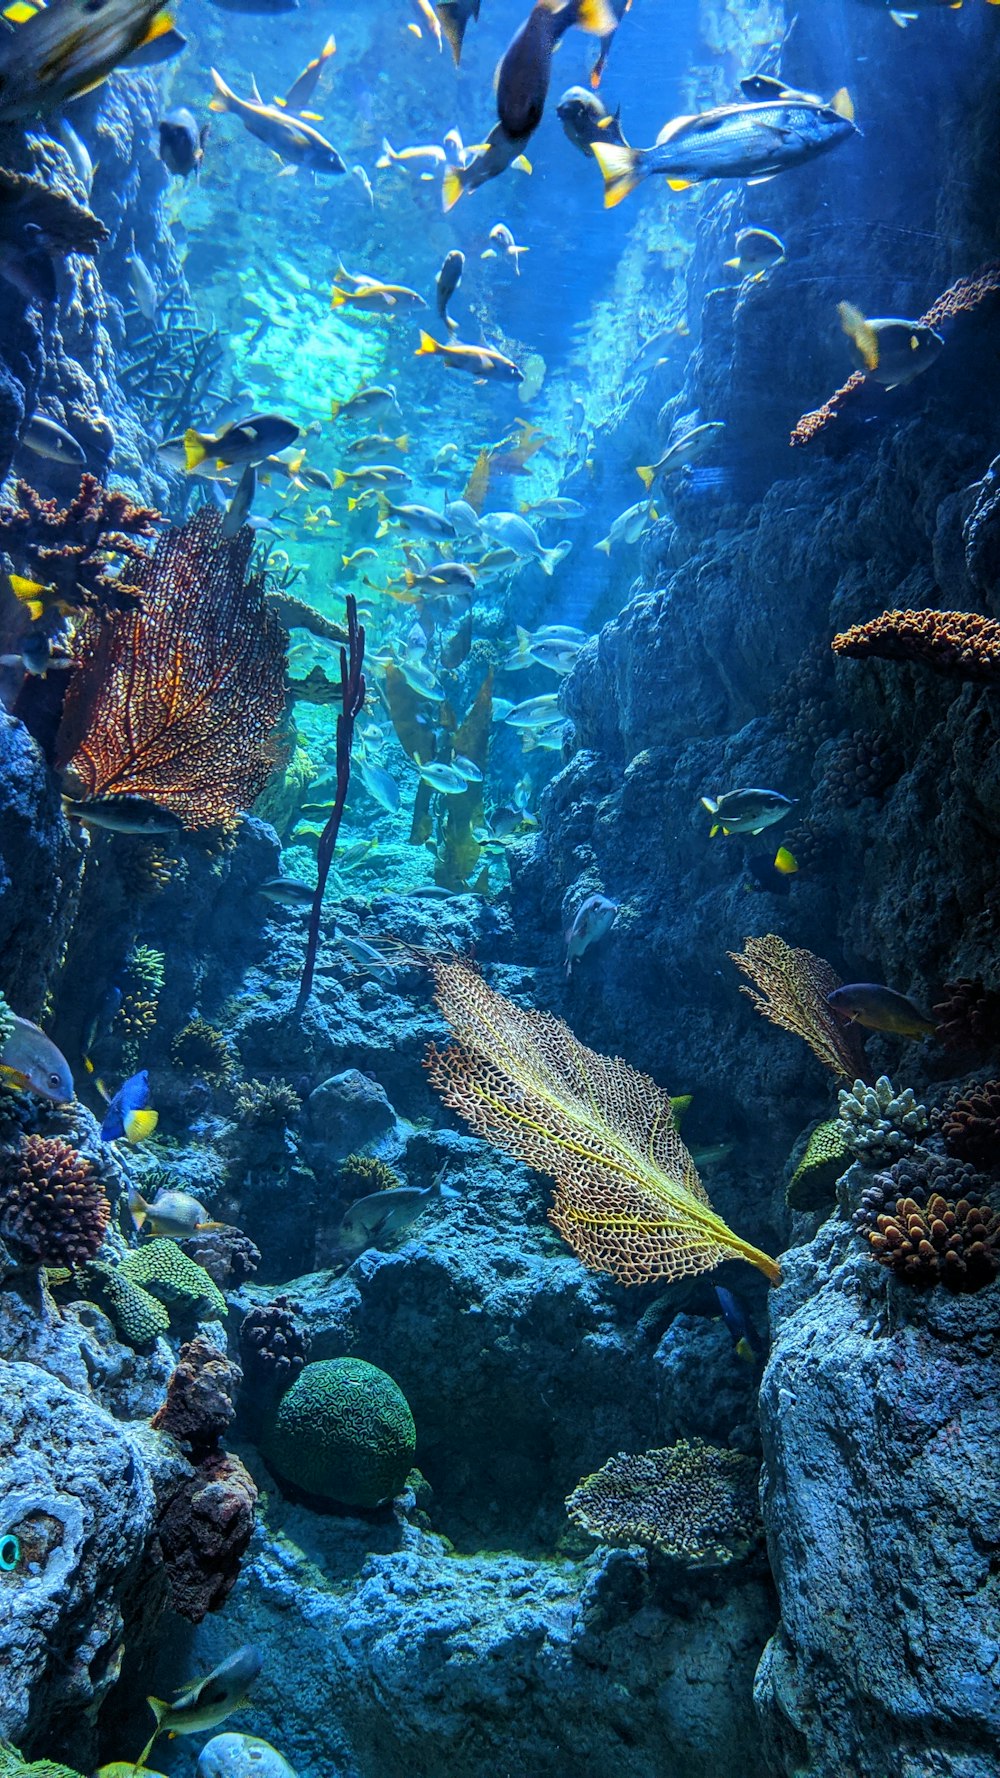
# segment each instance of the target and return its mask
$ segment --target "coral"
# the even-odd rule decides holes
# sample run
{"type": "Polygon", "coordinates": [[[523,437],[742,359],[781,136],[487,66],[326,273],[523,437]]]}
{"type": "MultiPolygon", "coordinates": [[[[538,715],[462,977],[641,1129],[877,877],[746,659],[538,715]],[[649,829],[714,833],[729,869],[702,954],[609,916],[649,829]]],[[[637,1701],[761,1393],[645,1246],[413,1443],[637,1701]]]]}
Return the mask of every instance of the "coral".
{"type": "Polygon", "coordinates": [[[78,667],[69,686],[56,747],[57,764],[72,769],[88,797],[127,793],[148,798],[176,814],[189,828],[231,826],[265,786],[276,757],[271,735],[284,709],[285,631],[264,603],[262,578],[245,578],[253,534],[245,527],[230,541],[221,536],[222,515],[206,504],[186,525],[163,536],[136,571],[142,609],[117,614],[113,622],[84,621],[78,636],[78,667]]]}
{"type": "Polygon", "coordinates": [[[32,1762],[25,1761],[16,1748],[0,1741],[0,1778],[82,1778],[76,1769],[45,1759],[32,1762]]]}
{"type": "Polygon", "coordinates": [[[929,1117],[925,1106],[917,1103],[912,1089],[908,1088],[897,1094],[888,1078],[881,1075],[872,1089],[859,1079],[850,1091],[840,1090],[838,1118],[843,1123],[848,1144],[855,1157],[870,1165],[893,1160],[917,1146],[919,1138],[929,1129],[929,1117]]]}
{"type": "Polygon", "coordinates": [[[132,1069],[136,1066],[140,1047],[155,1027],[159,1000],[165,978],[165,954],[147,945],[136,945],[131,950],[125,964],[122,998],[113,1025],[123,1038],[123,1062],[132,1069]]]}
{"type": "Polygon", "coordinates": [[[993,685],[1000,679],[1000,622],[970,612],[926,610],[891,610],[866,623],[856,625],[834,637],[832,644],[835,654],[859,658],[869,656],[922,664],[940,675],[993,685]]]}
{"type": "Polygon", "coordinates": [[[964,1199],[971,1205],[980,1206],[990,1181],[969,1164],[923,1148],[918,1148],[894,1162],[892,1166],[878,1173],[863,1192],[853,1216],[854,1227],[860,1232],[875,1229],[877,1216],[902,1198],[913,1200],[920,1207],[924,1207],[934,1194],[953,1200],[964,1199]]]}
{"type": "Polygon", "coordinates": [[[170,292],[159,305],[155,326],[145,327],[129,341],[129,352],[119,366],[119,381],[128,393],[155,422],[157,437],[168,439],[203,415],[218,410],[226,394],[219,374],[225,361],[225,350],[217,330],[199,327],[193,306],[175,292],[170,292]]]}
{"type": "Polygon", "coordinates": [[[109,237],[108,229],[90,210],[79,204],[64,190],[5,167],[0,169],[0,240],[23,246],[27,235],[34,245],[41,242],[48,252],[62,256],[70,254],[92,255],[109,237]]]}
{"type": "Polygon", "coordinates": [[[14,1019],[15,1017],[4,995],[0,991],[0,1053],[15,1029],[14,1019]]]}
{"type": "Polygon", "coordinates": [[[789,1182],[785,1200],[791,1209],[814,1210],[828,1207],[832,1199],[832,1187],[850,1163],[853,1152],[845,1124],[838,1117],[819,1124],[810,1135],[804,1152],[789,1182]]]}
{"type": "Polygon", "coordinates": [[[223,1032],[197,1015],[176,1033],[171,1043],[171,1058],[178,1067],[198,1075],[212,1084],[221,1085],[231,1076],[238,1063],[233,1045],[223,1032]]]}
{"type": "Polygon", "coordinates": [[[740,1257],[761,1268],[773,1282],[781,1273],[775,1261],[743,1241],[713,1211],[690,1156],[676,1130],[669,1095],[622,1060],[604,1057],[579,1044],[565,1023],[548,1014],[519,1007],[490,989],[475,970],[460,959],[431,957],[438,1004],[455,1037],[445,1052],[431,1044],[425,1066],[447,1105],[460,1112],[478,1134],[555,1179],[557,1193],[548,1217],[588,1268],[609,1273],[621,1283],[640,1283],[660,1276],[672,1280],[714,1267],[726,1258],[740,1257]]]}
{"type": "Polygon", "coordinates": [[[942,1001],[934,1005],[932,1010],[938,1022],[936,1036],[944,1047],[951,1051],[984,1051],[1000,1046],[1000,991],[985,987],[981,981],[969,977],[943,983],[942,1001]]]}
{"type": "Polygon", "coordinates": [[[154,841],[138,839],[122,842],[115,849],[114,860],[123,890],[130,901],[149,899],[164,890],[170,883],[183,877],[188,870],[187,861],[172,854],[154,841]]]}
{"type": "Polygon", "coordinates": [[[377,1191],[397,1188],[403,1184],[403,1180],[388,1163],[378,1158],[359,1154],[350,1154],[342,1161],[339,1170],[339,1184],[343,1193],[355,1198],[369,1195],[377,1191]]]}
{"type": "Polygon", "coordinates": [[[156,1297],[129,1279],[121,1266],[94,1261],[86,1269],[86,1288],[105,1310],[120,1335],[137,1350],[148,1345],[159,1335],[169,1331],[170,1321],[167,1309],[156,1297]]]}
{"type": "Polygon", "coordinates": [[[343,645],[348,642],[348,632],[344,627],[327,618],[310,605],[285,591],[268,589],[264,597],[268,608],[273,611],[287,631],[293,628],[301,628],[321,639],[343,645]]]}
{"type": "Polygon", "coordinates": [[[110,1220],[110,1207],[93,1164],[64,1140],[32,1134],[22,1137],[17,1148],[4,1151],[0,1159],[0,1233],[30,1260],[51,1266],[79,1267],[95,1256],[101,1246],[110,1220]]]}
{"type": "Polygon", "coordinates": [[[301,1110],[302,1100],[295,1088],[283,1081],[272,1077],[269,1081],[251,1078],[241,1082],[237,1087],[234,1096],[234,1111],[237,1121],[253,1130],[271,1128],[287,1128],[292,1124],[301,1110]]]}
{"type": "Polygon", "coordinates": [[[669,1447],[636,1454],[620,1453],[578,1484],[566,1502],[571,1520],[604,1543],[644,1545],[688,1567],[717,1566],[741,1560],[754,1546],[762,1535],[757,1492],[758,1464],[742,1453],[696,1439],[682,1440],[669,1447]]]}
{"type": "Polygon", "coordinates": [[[156,1238],[128,1254],[120,1263],[119,1268],[129,1283],[137,1284],[170,1308],[196,1313],[223,1317],[227,1312],[226,1300],[205,1270],[179,1249],[177,1243],[165,1238],[156,1238]]]}
{"type": "Polygon", "coordinates": [[[789,672],[771,700],[771,711],[780,725],[785,741],[792,750],[813,756],[820,745],[834,736],[839,726],[835,710],[833,673],[829,652],[821,640],[810,644],[794,668],[789,672]]]}
{"type": "Polygon", "coordinates": [[[1000,1080],[991,1079],[950,1096],[935,1121],[945,1145],[951,1154],[989,1170],[1000,1170],[1000,1080]]]}
{"type": "Polygon", "coordinates": [[[411,1411],[400,1389],[384,1371],[353,1357],[309,1363],[283,1396],[266,1429],[261,1449],[278,1476],[302,1491],[347,1506],[374,1507],[394,1497],[402,1488],[413,1459],[416,1437],[411,1411]]]}
{"type": "Polygon", "coordinates": [[[311,1342],[296,1322],[289,1299],[279,1294],[268,1306],[251,1309],[241,1323],[239,1335],[240,1353],[245,1376],[254,1387],[283,1392],[300,1374],[307,1360],[311,1342]]]}
{"type": "MultiPolygon", "coordinates": [[[[972,276],[960,279],[935,300],[925,315],[920,317],[918,324],[935,328],[943,321],[961,313],[973,310],[988,296],[1000,289],[1000,267],[991,265],[982,268],[972,276]]],[[[793,447],[808,444],[833,420],[865,384],[867,379],[862,371],[856,371],[819,409],[803,414],[792,431],[789,442],[793,447]]]]}
{"type": "Polygon", "coordinates": [[[323,898],[349,787],[352,742],[355,722],[364,705],[366,690],[364,671],[365,631],[358,621],[357,604],[353,594],[346,598],[348,643],[340,650],[341,704],[336,726],[336,794],[333,808],[323,829],[317,852],[317,883],[309,918],[304,962],[296,1004],[296,1012],[300,1014],[311,992],[319,939],[323,898]]]}
{"type": "Polygon", "coordinates": [[[199,1231],[178,1244],[184,1253],[202,1267],[220,1289],[235,1288],[253,1276],[260,1264],[261,1254],[255,1243],[239,1229],[230,1225],[221,1225],[199,1231]]]}
{"type": "Polygon", "coordinates": [[[151,1424],[154,1429],[168,1433],[195,1453],[195,1460],[218,1447],[222,1436],[235,1416],[235,1398],[243,1376],[240,1368],[206,1339],[197,1338],[181,1346],[176,1367],[171,1375],[165,1401],[152,1417],[151,1424]]]}
{"type": "Polygon", "coordinates": [[[923,1207],[910,1197],[899,1197],[893,1211],[877,1215],[874,1228],[864,1230],[875,1257],[906,1282],[919,1287],[940,1284],[954,1292],[971,1292],[986,1286],[1000,1273],[1000,1212],[971,1204],[964,1198],[954,1201],[933,1192],[923,1207]]]}
{"type": "Polygon", "coordinates": [[[220,1451],[208,1454],[163,1509],[157,1524],[157,1534],[169,1587],[171,1607],[190,1622],[199,1624],[207,1613],[221,1608],[238,1578],[240,1563],[253,1533],[258,1493],[254,1482],[239,1458],[220,1451]]]}
{"type": "MultiPolygon", "coordinates": [[[[133,610],[139,604],[141,575],[148,562],[147,552],[136,539],[151,539],[161,516],[156,510],[133,505],[123,493],[107,491],[89,472],[82,477],[78,492],[65,508],[43,498],[23,479],[16,483],[17,506],[0,505],[0,547],[8,553],[19,573],[55,587],[57,598],[70,608],[105,615],[133,610]]],[[[95,633],[103,627],[92,619],[95,633]]]]}
{"type": "Polygon", "coordinates": [[[808,950],[792,948],[777,934],[746,938],[743,953],[727,953],[753,986],[741,988],[759,1012],[772,1023],[802,1038],[825,1067],[840,1078],[854,1078],[865,1058],[855,1029],[843,1026],[826,1003],[828,994],[842,984],[831,966],[808,950]]]}
{"type": "Polygon", "coordinates": [[[837,742],[827,758],[818,791],[818,799],[834,810],[853,808],[867,798],[881,799],[890,785],[899,777],[901,760],[893,744],[877,734],[859,730],[837,742]]]}

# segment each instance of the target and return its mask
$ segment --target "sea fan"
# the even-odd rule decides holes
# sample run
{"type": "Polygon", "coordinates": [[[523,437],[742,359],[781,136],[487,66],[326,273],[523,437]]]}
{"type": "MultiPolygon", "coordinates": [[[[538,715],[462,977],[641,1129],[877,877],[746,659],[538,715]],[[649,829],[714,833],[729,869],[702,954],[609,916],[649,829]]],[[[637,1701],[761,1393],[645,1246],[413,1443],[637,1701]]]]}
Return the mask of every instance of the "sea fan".
{"type": "Polygon", "coordinates": [[[692,1159],[675,1129],[669,1094],[622,1060],[605,1057],[581,1045],[564,1022],[543,1012],[521,1008],[489,988],[477,972],[460,958],[432,959],[439,1007],[453,1029],[455,1040],[445,1051],[431,1045],[427,1060],[431,1080],[449,1106],[461,1113],[474,1130],[513,1155],[553,1177],[557,1189],[549,1218],[586,1266],[628,1284],[694,1275],[733,1257],[744,1258],[776,1282],[781,1272],[775,1261],[740,1239],[712,1209],[692,1159]]]}

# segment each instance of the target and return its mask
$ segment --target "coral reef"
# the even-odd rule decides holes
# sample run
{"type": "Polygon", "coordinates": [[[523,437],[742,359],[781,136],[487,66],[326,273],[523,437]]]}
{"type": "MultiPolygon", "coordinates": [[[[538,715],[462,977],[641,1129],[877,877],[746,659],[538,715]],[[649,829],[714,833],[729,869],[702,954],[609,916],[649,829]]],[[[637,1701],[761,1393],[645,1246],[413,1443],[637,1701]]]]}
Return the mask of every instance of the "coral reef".
{"type": "Polygon", "coordinates": [[[397,1172],[383,1160],[377,1157],[360,1154],[350,1154],[341,1162],[339,1170],[339,1182],[344,1194],[356,1199],[378,1191],[398,1188],[403,1182],[397,1172]]]}
{"type": "Polygon", "coordinates": [[[67,1766],[45,1759],[31,1762],[25,1761],[16,1749],[0,1742],[0,1778],[83,1778],[76,1770],[67,1766]]]}
{"type": "Polygon", "coordinates": [[[228,542],[221,536],[222,515],[205,506],[183,527],[163,536],[135,572],[141,608],[117,614],[114,622],[85,621],[79,633],[78,668],[68,689],[57,744],[57,763],[73,771],[87,797],[127,794],[149,798],[178,816],[190,828],[231,827],[264,787],[277,759],[271,735],[284,709],[285,631],[264,603],[262,579],[245,577],[253,535],[246,529],[228,542]]]}
{"type": "Polygon", "coordinates": [[[127,1066],[133,1068],[137,1065],[140,1048],[156,1025],[160,996],[165,982],[165,953],[146,945],[137,943],[130,951],[124,965],[122,996],[114,1021],[116,1031],[121,1032],[123,1060],[127,1066]]]}
{"type": "Polygon", "coordinates": [[[86,1269],[86,1288],[106,1310],[120,1336],[137,1349],[147,1346],[171,1326],[167,1307],[141,1286],[131,1281],[121,1265],[92,1261],[86,1269]]]}
{"type": "Polygon", "coordinates": [[[133,504],[123,493],[106,490],[93,475],[85,473],[78,492],[64,508],[55,499],[45,499],[24,479],[16,483],[17,506],[0,505],[0,547],[8,553],[18,572],[54,589],[52,597],[68,608],[101,615],[135,610],[141,596],[141,571],[148,554],[139,539],[152,539],[161,516],[157,511],[133,504]]]}
{"type": "Polygon", "coordinates": [[[252,1277],[260,1265],[261,1253],[256,1244],[238,1228],[224,1224],[201,1230],[178,1243],[182,1251],[203,1269],[220,1289],[235,1288],[252,1277]]]}
{"type": "Polygon", "coordinates": [[[949,1153],[990,1171],[1000,1170],[1000,1081],[992,1078],[951,1095],[934,1120],[949,1153]]]}
{"type": "Polygon", "coordinates": [[[945,982],[942,991],[943,999],[931,1008],[937,1020],[937,1038],[947,1050],[960,1052],[972,1051],[984,1052],[1000,1046],[1000,991],[985,987],[981,980],[969,978],[945,982]]]}
{"type": "Polygon", "coordinates": [[[238,1083],[234,1096],[234,1113],[238,1121],[251,1130],[288,1128],[293,1124],[302,1107],[301,1097],[293,1086],[273,1076],[270,1080],[247,1079],[238,1083]]]}
{"type": "Polygon", "coordinates": [[[891,610],[868,622],[856,625],[834,637],[832,647],[837,655],[859,658],[871,656],[923,665],[943,676],[994,685],[1000,677],[1000,622],[969,612],[928,610],[891,610]]]}
{"type": "Polygon", "coordinates": [[[565,1024],[550,1015],[523,1008],[495,993],[469,965],[459,960],[431,960],[438,1003],[455,1036],[447,1051],[430,1046],[426,1066],[444,1101],[463,1115],[476,1131],[555,1179],[556,1197],[548,1217],[586,1265],[630,1284],[661,1277],[673,1280],[710,1269],[727,1257],[739,1257],[760,1268],[772,1281],[780,1275],[775,1261],[740,1239],[712,1209],[688,1151],[676,1131],[669,1094],[621,1060],[603,1057],[579,1044],[565,1024]]]}
{"type": "Polygon", "coordinates": [[[913,1090],[907,1088],[896,1094],[888,1077],[882,1075],[871,1088],[860,1079],[855,1081],[852,1090],[840,1090],[838,1112],[851,1152],[858,1158],[875,1165],[891,1161],[917,1146],[920,1137],[928,1130],[930,1121],[926,1107],[917,1103],[913,1090]]]}
{"type": "Polygon", "coordinates": [[[296,1320],[288,1297],[278,1295],[265,1307],[255,1307],[248,1311],[240,1324],[239,1343],[242,1366],[249,1383],[265,1390],[268,1394],[284,1392],[302,1372],[308,1358],[311,1342],[296,1320]]]}
{"type": "Polygon", "coordinates": [[[199,1624],[208,1613],[220,1610],[238,1579],[241,1563],[253,1533],[258,1493],[251,1476],[238,1457],[220,1450],[206,1455],[163,1507],[157,1522],[157,1537],[168,1585],[171,1608],[191,1623],[199,1624]]]}
{"type": "Polygon", "coordinates": [[[226,1316],[226,1300],[205,1270],[180,1249],[176,1243],[166,1238],[156,1238],[126,1255],[119,1263],[119,1270],[130,1284],[137,1285],[179,1314],[226,1316]]]}
{"type": "Polygon", "coordinates": [[[849,1132],[843,1120],[838,1117],[819,1124],[810,1134],[804,1151],[789,1181],[786,1191],[786,1201],[790,1208],[811,1211],[826,1208],[832,1204],[832,1189],[837,1180],[846,1169],[854,1153],[849,1132]]]}
{"type": "Polygon", "coordinates": [[[775,1025],[802,1038],[823,1065],[839,1078],[855,1076],[864,1058],[855,1028],[844,1026],[827,1005],[827,996],[842,983],[831,966],[808,950],[791,947],[777,934],[746,938],[742,953],[728,952],[730,958],[753,985],[740,987],[759,1013],[775,1025]]]}
{"type": "Polygon", "coordinates": [[[413,1418],[404,1394],[386,1373],[362,1360],[347,1358],[309,1363],[281,1399],[262,1439],[262,1452],[279,1478],[308,1494],[346,1506],[375,1507],[392,1498],[402,1489],[412,1462],[416,1440],[413,1418]]]}
{"type": "Polygon", "coordinates": [[[953,1202],[934,1192],[922,1207],[912,1198],[898,1198],[893,1212],[878,1214],[874,1228],[865,1231],[874,1256],[905,1282],[915,1286],[941,1285],[954,1292],[973,1292],[992,1282],[1000,1270],[1000,1212],[973,1205],[963,1198],[953,1202]]]}
{"type": "Polygon", "coordinates": [[[763,1535],[757,1498],[758,1464],[745,1454],[695,1439],[682,1440],[670,1447],[633,1455],[619,1454],[578,1485],[566,1502],[571,1520],[606,1544],[642,1544],[685,1566],[720,1566],[744,1558],[763,1535]]]}
{"type": "Polygon", "coordinates": [[[181,1345],[175,1369],[170,1378],[166,1399],[150,1421],[154,1429],[168,1433],[188,1449],[196,1463],[216,1447],[235,1416],[235,1399],[243,1376],[240,1368],[208,1341],[200,1337],[181,1345]]]}
{"type": "Polygon", "coordinates": [[[819,802],[834,810],[852,809],[867,798],[881,799],[890,784],[898,778],[901,767],[900,758],[892,743],[884,741],[878,734],[859,730],[837,742],[825,762],[822,779],[817,794],[819,802]]]}
{"type": "Polygon", "coordinates": [[[176,1032],[171,1042],[170,1055],[175,1065],[185,1071],[199,1076],[214,1085],[222,1085],[233,1073],[238,1060],[232,1043],[221,1030],[199,1015],[176,1032]]]}
{"type": "Polygon", "coordinates": [[[95,1257],[103,1242],[110,1220],[111,1208],[93,1163],[61,1138],[29,1134],[22,1137],[17,1147],[0,1153],[0,1232],[28,1260],[50,1266],[79,1267],[95,1257]]]}

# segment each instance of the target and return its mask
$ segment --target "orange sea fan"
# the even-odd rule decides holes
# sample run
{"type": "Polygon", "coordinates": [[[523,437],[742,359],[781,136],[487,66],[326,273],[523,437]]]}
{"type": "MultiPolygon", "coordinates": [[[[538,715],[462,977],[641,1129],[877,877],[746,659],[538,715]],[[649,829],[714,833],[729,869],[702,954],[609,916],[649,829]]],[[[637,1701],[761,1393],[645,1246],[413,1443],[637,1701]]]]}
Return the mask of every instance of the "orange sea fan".
{"type": "Polygon", "coordinates": [[[276,760],[275,726],[283,712],[286,635],[276,616],[264,604],[264,576],[246,577],[253,535],[246,527],[232,540],[222,538],[222,515],[205,505],[187,524],[168,533],[138,565],[135,580],[142,607],[103,618],[88,617],[77,633],[79,666],[71,678],[56,748],[56,764],[72,769],[86,796],[132,795],[147,798],[178,815],[187,827],[230,826],[264,788],[276,760]]]}
{"type": "Polygon", "coordinates": [[[728,952],[730,958],[753,985],[740,988],[769,1022],[802,1038],[817,1057],[835,1076],[852,1081],[862,1075],[866,1060],[854,1027],[842,1024],[826,1002],[828,994],[843,984],[831,965],[808,950],[789,946],[778,934],[746,938],[743,953],[728,952]]]}
{"type": "Polygon", "coordinates": [[[542,1011],[522,1008],[492,990],[469,964],[454,956],[429,959],[435,978],[438,1004],[452,1028],[455,1040],[443,1051],[432,1045],[426,1059],[432,1081],[448,1105],[459,1112],[478,1134],[555,1179],[556,1194],[549,1218],[586,1266],[628,1284],[695,1275],[732,1258],[744,1258],[776,1282],[781,1272],[775,1261],[737,1236],[712,1208],[691,1157],[676,1131],[669,1095],[621,1059],[605,1057],[581,1045],[564,1022],[542,1011]]]}

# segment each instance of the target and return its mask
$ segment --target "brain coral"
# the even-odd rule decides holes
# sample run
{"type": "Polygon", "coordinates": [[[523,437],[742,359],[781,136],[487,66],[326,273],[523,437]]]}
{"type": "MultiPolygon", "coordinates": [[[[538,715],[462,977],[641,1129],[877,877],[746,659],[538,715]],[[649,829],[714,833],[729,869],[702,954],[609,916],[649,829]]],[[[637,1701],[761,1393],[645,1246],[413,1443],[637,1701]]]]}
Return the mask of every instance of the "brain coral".
{"type": "Polygon", "coordinates": [[[262,1440],[262,1451],[278,1476],[303,1491],[349,1506],[373,1507],[394,1497],[402,1488],[411,1465],[416,1441],[415,1427],[407,1401],[393,1379],[373,1365],[350,1357],[309,1363],[279,1403],[262,1440]]]}
{"type": "Polygon", "coordinates": [[[642,1544],[688,1566],[715,1566],[740,1560],[754,1547],[761,1533],[757,1488],[758,1466],[750,1456],[696,1438],[639,1454],[620,1453],[579,1483],[566,1502],[571,1520],[607,1544],[642,1544]]]}
{"type": "Polygon", "coordinates": [[[110,1206],[92,1164],[66,1141],[34,1134],[23,1137],[15,1150],[5,1152],[0,1160],[0,1231],[30,1259],[52,1266],[78,1267],[95,1256],[103,1241],[110,1217],[110,1206]]]}

